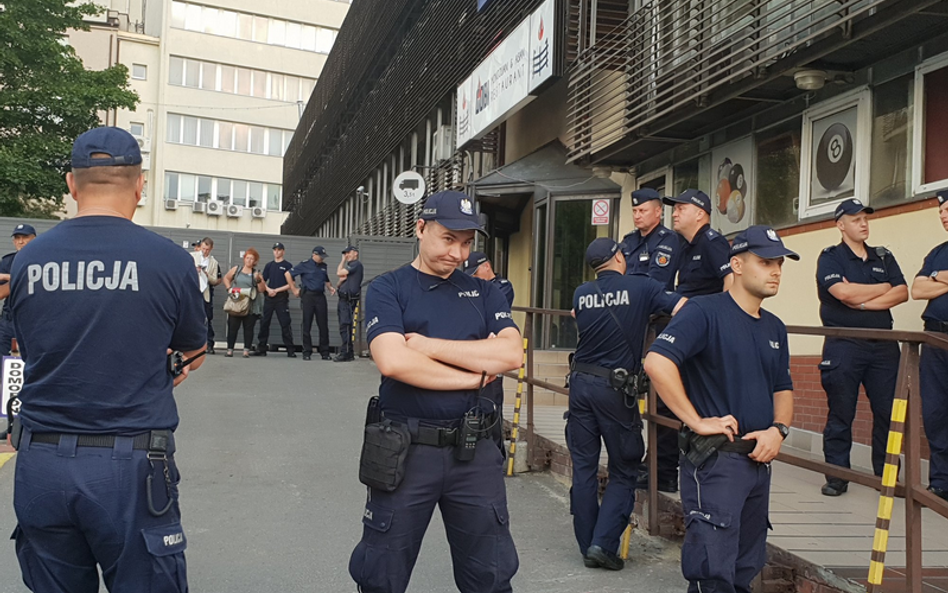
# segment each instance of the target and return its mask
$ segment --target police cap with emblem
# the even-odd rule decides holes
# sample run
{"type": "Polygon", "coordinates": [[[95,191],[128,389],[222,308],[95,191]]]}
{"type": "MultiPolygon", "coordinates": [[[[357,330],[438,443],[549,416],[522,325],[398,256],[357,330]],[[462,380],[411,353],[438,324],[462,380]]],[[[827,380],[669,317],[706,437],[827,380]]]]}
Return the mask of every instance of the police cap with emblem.
{"type": "Polygon", "coordinates": [[[142,157],[139,146],[135,138],[128,132],[122,129],[114,127],[99,127],[88,131],[79,136],[74,143],[71,158],[71,164],[73,169],[109,166],[127,166],[142,164],[142,157]],[[92,158],[96,154],[109,156],[92,158]]]}
{"type": "Polygon", "coordinates": [[[472,198],[463,193],[455,191],[443,191],[434,194],[427,199],[422,210],[421,220],[437,222],[448,229],[457,231],[474,230],[486,235],[477,215],[474,210],[472,198]]]}
{"type": "Polygon", "coordinates": [[[850,198],[840,203],[836,208],[834,216],[837,221],[844,215],[854,215],[864,211],[868,214],[872,214],[874,209],[865,205],[859,200],[854,198],[850,198]]]}
{"type": "Polygon", "coordinates": [[[473,275],[480,265],[488,261],[486,253],[474,251],[469,256],[463,265],[463,271],[469,275],[473,275]]]}
{"type": "Polygon", "coordinates": [[[644,204],[649,201],[656,200],[662,202],[662,197],[656,190],[649,188],[642,188],[632,192],[631,197],[633,206],[638,206],[644,204]]]}
{"type": "Polygon", "coordinates": [[[666,197],[662,199],[665,204],[674,206],[679,203],[692,204],[700,208],[710,215],[712,210],[710,198],[702,191],[695,189],[687,189],[676,197],[666,197]]]}
{"type": "Polygon", "coordinates": [[[948,190],[944,190],[937,193],[936,196],[940,208],[944,204],[948,201],[948,190]]]}
{"type": "Polygon", "coordinates": [[[321,246],[315,246],[313,250],[313,254],[316,254],[322,256],[326,256],[327,254],[326,250],[321,246]]]}
{"type": "Polygon", "coordinates": [[[349,245],[340,253],[345,254],[352,251],[359,252],[358,248],[352,245],[349,245]]]}
{"type": "Polygon", "coordinates": [[[272,248],[274,250],[285,250],[285,245],[281,242],[275,242],[272,248]]]}
{"type": "Polygon", "coordinates": [[[18,224],[14,229],[11,236],[16,236],[21,235],[25,236],[32,235],[36,235],[36,232],[33,226],[28,224],[18,224]]]}
{"type": "Polygon", "coordinates": [[[591,242],[586,251],[586,263],[595,270],[613,258],[619,249],[619,244],[611,238],[605,237],[600,237],[591,242]]]}
{"type": "Polygon", "coordinates": [[[748,251],[764,259],[774,259],[782,257],[787,257],[794,260],[800,260],[799,255],[785,247],[779,236],[773,228],[763,225],[756,225],[748,228],[735,237],[730,253],[732,256],[748,251]]]}

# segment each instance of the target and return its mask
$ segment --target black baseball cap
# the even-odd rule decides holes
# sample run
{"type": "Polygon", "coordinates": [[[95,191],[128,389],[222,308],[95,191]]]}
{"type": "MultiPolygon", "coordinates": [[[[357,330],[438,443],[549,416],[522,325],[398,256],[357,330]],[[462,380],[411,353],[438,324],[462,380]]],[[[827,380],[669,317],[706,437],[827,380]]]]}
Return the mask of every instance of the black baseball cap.
{"type": "Polygon", "coordinates": [[[469,256],[463,265],[463,271],[469,275],[473,275],[480,265],[488,261],[488,257],[484,252],[471,252],[469,256]]]}
{"type": "Polygon", "coordinates": [[[944,190],[937,193],[936,196],[940,208],[944,204],[948,201],[948,190],[944,190]]]}
{"type": "Polygon", "coordinates": [[[778,234],[773,228],[763,225],[756,225],[748,228],[736,236],[730,250],[732,256],[748,251],[764,259],[773,259],[784,257],[799,261],[800,255],[786,248],[778,234]]]}
{"type": "Polygon", "coordinates": [[[594,269],[599,267],[613,258],[619,249],[619,244],[611,238],[605,237],[601,237],[592,241],[587,248],[585,258],[588,265],[594,269]]]}
{"type": "Polygon", "coordinates": [[[859,200],[854,198],[850,198],[840,203],[836,208],[834,216],[837,221],[844,215],[854,215],[864,211],[868,214],[874,213],[874,209],[865,205],[859,200]]]}
{"type": "Polygon", "coordinates": [[[638,206],[652,200],[662,201],[662,197],[656,190],[649,188],[642,188],[632,192],[631,196],[633,206],[638,206]]]}
{"type": "Polygon", "coordinates": [[[10,236],[15,236],[22,235],[26,236],[31,235],[35,235],[37,234],[34,227],[28,224],[18,224],[13,230],[10,236]]]}
{"type": "Polygon", "coordinates": [[[341,253],[344,254],[349,253],[347,252],[353,251],[357,252],[359,251],[357,247],[352,245],[348,245],[341,253]]]}
{"type": "Polygon", "coordinates": [[[326,256],[327,254],[326,250],[321,246],[315,246],[312,252],[313,254],[317,254],[321,256],[326,256]]]}
{"type": "Polygon", "coordinates": [[[463,193],[455,191],[442,191],[432,195],[425,201],[422,212],[421,220],[438,222],[446,228],[457,231],[468,230],[474,230],[486,235],[484,230],[474,209],[474,202],[472,198],[463,193]]]}
{"type": "Polygon", "coordinates": [[[128,131],[115,127],[98,127],[84,133],[75,140],[72,151],[71,160],[71,165],[73,169],[109,166],[126,166],[142,164],[142,155],[137,141],[128,131]],[[109,157],[93,158],[92,154],[108,154],[109,157]]]}
{"type": "Polygon", "coordinates": [[[285,245],[281,242],[275,242],[272,248],[274,250],[278,249],[283,250],[285,250],[285,245]]]}
{"type": "Polygon", "coordinates": [[[696,205],[710,215],[712,210],[711,201],[707,194],[697,189],[687,189],[676,197],[666,197],[662,198],[663,203],[674,206],[675,204],[682,203],[696,205]]]}

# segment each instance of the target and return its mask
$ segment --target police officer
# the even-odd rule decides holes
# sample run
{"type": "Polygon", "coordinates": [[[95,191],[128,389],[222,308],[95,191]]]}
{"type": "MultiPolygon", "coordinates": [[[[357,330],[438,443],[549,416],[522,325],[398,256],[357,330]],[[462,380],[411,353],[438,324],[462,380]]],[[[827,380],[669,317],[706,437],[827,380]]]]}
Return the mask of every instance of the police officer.
{"type": "Polygon", "coordinates": [[[386,421],[392,420],[408,427],[411,434],[402,483],[391,493],[370,487],[363,516],[363,538],[351,555],[349,571],[363,593],[404,593],[435,505],[439,505],[453,557],[455,583],[462,593],[507,593],[512,591],[510,581],[519,566],[509,527],[501,453],[490,439],[493,403],[478,395],[485,373],[488,377],[520,367],[522,357],[521,338],[503,295],[492,285],[470,277],[457,269],[468,256],[475,232],[483,232],[470,197],[459,192],[445,191],[428,197],[415,228],[420,252],[412,263],[375,278],[366,293],[366,329],[371,353],[382,375],[378,404],[386,421]],[[462,417],[468,438],[457,440],[462,417]]]}
{"type": "MultiPolygon", "coordinates": [[[[79,207],[75,218],[63,221],[22,250],[13,265],[11,301],[26,369],[19,429],[13,431],[17,454],[14,501],[18,524],[14,534],[24,582],[34,592],[86,593],[99,590],[98,564],[108,591],[187,591],[184,553],[186,544],[177,501],[180,476],[174,461],[174,435],[178,419],[172,388],[187,377],[188,366],[176,378],[169,369],[169,349],[182,351],[186,360],[203,352],[206,344],[205,316],[193,258],[174,243],[131,222],[142,191],[141,154],[136,140],[123,129],[104,127],[85,132],[74,142],[67,184],[79,207]]],[[[199,356],[189,365],[192,372],[205,359],[199,356]]]]}
{"type": "Polygon", "coordinates": [[[285,278],[295,296],[300,297],[303,316],[302,325],[303,361],[311,360],[313,349],[311,331],[313,321],[315,317],[319,333],[319,341],[318,350],[323,360],[329,360],[328,308],[325,293],[336,294],[330,282],[325,261],[326,251],[322,246],[316,246],[313,250],[311,259],[301,262],[285,273],[285,278]],[[294,279],[300,277],[301,285],[298,289],[294,279]]]}
{"type": "Polygon", "coordinates": [[[786,327],[777,317],[761,308],[762,300],[778,293],[784,257],[799,260],[799,256],[785,247],[773,228],[754,225],[735,238],[730,262],[734,279],[730,292],[693,298],[654,341],[645,360],[645,368],[661,397],[682,421],[681,500],[687,530],[682,550],[682,571],[692,593],[716,591],[750,593],[750,584],[765,564],[771,472],[769,463],[776,457],[793,421],[793,398],[786,327]]]}
{"type": "MultiPolygon", "coordinates": [[[[874,210],[856,199],[846,199],[835,210],[836,224],[842,235],[842,242],[823,250],[818,259],[816,276],[821,320],[824,326],[881,329],[891,329],[893,324],[890,308],[908,300],[908,290],[901,270],[892,253],[883,247],[870,247],[865,242],[869,235],[868,215],[874,210]]],[[[860,384],[865,388],[873,415],[872,446],[872,463],[874,474],[882,477],[890,419],[896,384],[900,355],[898,343],[829,337],[824,340],[820,369],[822,386],[827,395],[828,413],[823,435],[824,458],[827,463],[849,468],[853,426],[860,384]]],[[[838,496],[848,491],[848,482],[828,475],[821,491],[825,496],[838,496]]]]}
{"type": "Polygon", "coordinates": [[[683,238],[679,260],[676,291],[683,296],[688,297],[718,293],[729,288],[731,282],[729,262],[730,244],[721,234],[710,228],[711,200],[703,191],[688,188],[680,196],[663,198],[663,203],[674,206],[673,219],[673,227],[683,238]]]}
{"type": "Polygon", "coordinates": [[[575,534],[586,567],[619,570],[625,565],[616,553],[621,535],[628,523],[634,504],[636,470],[644,451],[639,413],[632,381],[639,369],[645,334],[650,315],[659,312],[670,314],[679,309],[686,299],[665,290],[662,284],[643,275],[626,276],[626,259],[618,243],[609,238],[598,238],[588,245],[585,262],[597,272],[597,279],[577,287],[573,297],[573,310],[579,333],[579,342],[571,363],[569,407],[566,435],[572,462],[571,508],[575,534]],[[608,454],[609,480],[600,505],[598,473],[601,445],[604,440],[608,454]]]}
{"type": "Polygon", "coordinates": [[[513,285],[510,281],[504,278],[497,276],[493,270],[492,264],[486,254],[482,252],[471,252],[470,256],[465,261],[462,267],[463,271],[469,275],[492,283],[506,298],[509,306],[512,306],[515,296],[513,285]]]}
{"type": "Polygon", "coordinates": [[[661,224],[662,212],[662,198],[656,190],[649,188],[643,188],[632,192],[633,218],[636,230],[626,235],[622,241],[622,251],[626,259],[626,274],[644,274],[660,282],[669,290],[674,290],[677,258],[680,240],[678,235],[661,224]]]}
{"type": "MultiPolygon", "coordinates": [[[[929,491],[948,501],[948,400],[948,351],[923,344],[920,362],[920,387],[922,400],[924,425],[931,452],[930,462],[929,491]]],[[[925,330],[939,333],[943,335],[948,334],[948,241],[934,248],[926,257],[921,269],[914,280],[911,291],[913,299],[930,301],[922,315],[925,330]]],[[[948,231],[948,190],[937,193],[938,211],[942,226],[948,231]]]]}
{"type": "Polygon", "coordinates": [[[337,362],[354,361],[353,330],[354,315],[361,296],[361,287],[364,275],[364,269],[362,263],[358,260],[359,254],[358,250],[355,246],[349,245],[342,252],[343,257],[337,267],[336,275],[340,280],[337,290],[339,296],[337,307],[340,333],[342,340],[340,351],[333,360],[337,362]]]}
{"type": "Polygon", "coordinates": [[[293,269],[293,265],[284,259],[285,247],[283,243],[277,241],[273,246],[274,260],[266,264],[263,271],[263,278],[267,288],[264,303],[257,348],[253,355],[260,356],[266,356],[269,348],[268,343],[272,315],[276,313],[282,332],[283,342],[287,349],[287,357],[296,358],[289,308],[289,296],[290,286],[286,278],[286,273],[293,269]]]}
{"type": "Polygon", "coordinates": [[[16,225],[11,236],[16,251],[3,256],[0,260],[0,298],[5,299],[0,316],[0,352],[7,354],[11,352],[12,341],[15,337],[15,325],[8,298],[10,291],[9,281],[13,263],[17,254],[22,248],[36,237],[36,232],[33,226],[24,223],[16,225]]]}

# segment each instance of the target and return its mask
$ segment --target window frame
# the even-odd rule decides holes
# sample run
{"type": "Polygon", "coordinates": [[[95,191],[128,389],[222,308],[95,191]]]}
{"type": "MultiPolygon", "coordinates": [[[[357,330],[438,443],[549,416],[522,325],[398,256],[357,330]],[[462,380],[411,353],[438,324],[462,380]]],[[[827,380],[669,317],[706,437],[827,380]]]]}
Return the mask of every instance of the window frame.
{"type": "Polygon", "coordinates": [[[139,80],[146,81],[148,76],[148,68],[147,64],[132,63],[132,67],[130,73],[130,78],[134,80],[139,80]],[[141,76],[135,76],[136,68],[140,68],[144,70],[144,74],[141,76]]]}
{"type": "Polygon", "coordinates": [[[948,178],[927,183],[923,183],[923,175],[925,147],[925,108],[924,81],[925,75],[948,67],[948,51],[925,61],[918,65],[915,70],[915,79],[913,111],[912,166],[910,185],[915,197],[948,188],[948,178]]]}

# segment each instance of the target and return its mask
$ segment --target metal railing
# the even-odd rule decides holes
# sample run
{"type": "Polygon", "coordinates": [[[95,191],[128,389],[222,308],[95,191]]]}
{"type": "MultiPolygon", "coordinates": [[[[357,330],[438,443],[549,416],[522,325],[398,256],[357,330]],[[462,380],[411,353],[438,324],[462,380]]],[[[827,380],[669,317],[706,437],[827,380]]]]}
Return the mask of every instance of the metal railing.
{"type": "MultiPolygon", "coordinates": [[[[906,563],[906,593],[922,593],[922,507],[927,508],[948,519],[948,503],[927,490],[922,483],[921,468],[921,447],[922,427],[918,369],[921,345],[948,350],[948,336],[931,332],[799,326],[787,326],[788,334],[874,340],[901,343],[901,352],[895,399],[906,401],[907,409],[904,434],[904,481],[896,484],[895,495],[905,497],[906,563]]],[[[568,396],[568,389],[535,378],[534,349],[532,334],[538,316],[570,316],[570,311],[520,307],[512,307],[513,312],[525,314],[524,337],[529,339],[525,374],[527,417],[526,437],[532,468],[536,465],[536,442],[533,388],[537,387],[568,396]]],[[[879,478],[870,473],[836,466],[782,450],[776,460],[810,471],[842,479],[885,492],[885,488],[879,478]]],[[[647,462],[649,475],[656,476],[658,463],[657,429],[659,425],[678,430],[682,426],[679,421],[654,414],[657,407],[657,394],[653,388],[648,394],[646,410],[642,417],[647,423],[647,462]]],[[[656,480],[650,480],[647,496],[647,517],[649,533],[656,536],[659,531],[659,496],[656,480]]]]}
{"type": "Polygon", "coordinates": [[[636,11],[620,25],[581,53],[569,69],[568,114],[568,161],[588,157],[625,138],[640,138],[659,132],[655,125],[668,118],[728,100],[780,74],[779,70],[804,65],[821,56],[815,44],[834,35],[843,44],[852,42],[854,22],[875,14],[892,0],[678,0],[663,2],[655,0],[636,11]],[[757,81],[749,85],[737,85],[745,79],[757,81]],[[779,62],[782,68],[773,68],[779,62]]]}

